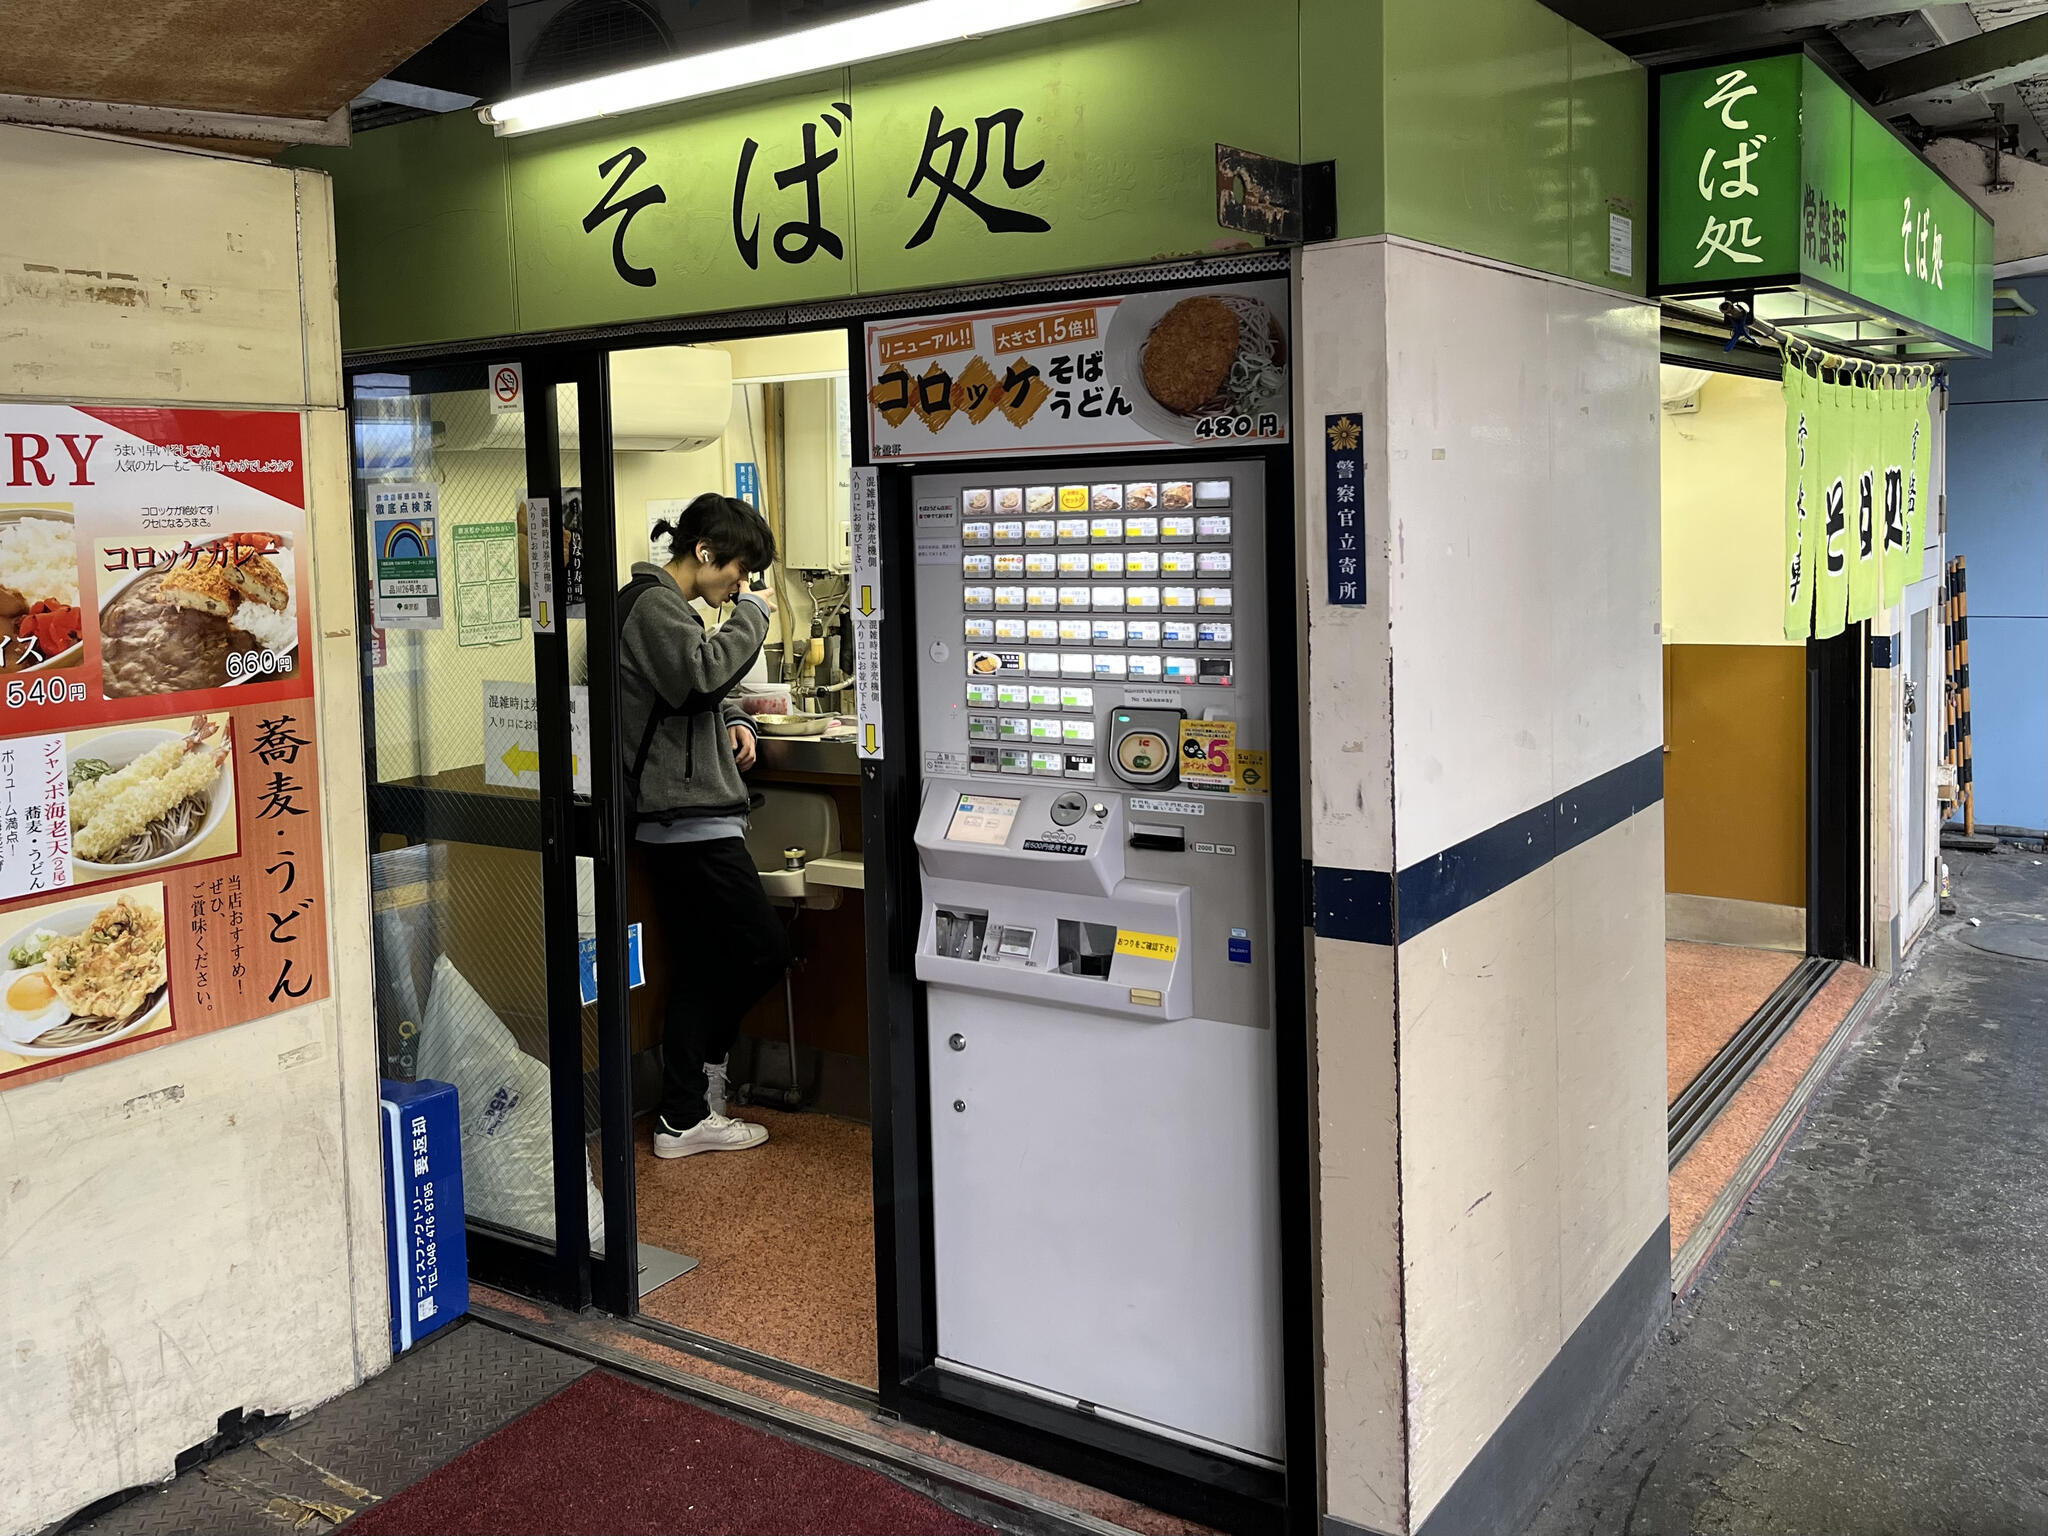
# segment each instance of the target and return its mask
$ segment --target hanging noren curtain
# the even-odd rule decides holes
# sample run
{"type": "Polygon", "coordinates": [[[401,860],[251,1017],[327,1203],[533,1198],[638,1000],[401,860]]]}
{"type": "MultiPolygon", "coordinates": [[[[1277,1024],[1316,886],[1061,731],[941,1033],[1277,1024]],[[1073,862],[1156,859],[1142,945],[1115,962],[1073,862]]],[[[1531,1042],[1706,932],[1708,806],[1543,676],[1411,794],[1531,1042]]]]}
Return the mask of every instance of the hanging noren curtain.
{"type": "Polygon", "coordinates": [[[1786,511],[1783,554],[1784,632],[1788,640],[1826,639],[1900,601],[1905,586],[1921,578],[1924,551],[1929,375],[1923,368],[1857,367],[1825,371],[1787,353],[1784,368],[1786,411],[1786,511]]]}

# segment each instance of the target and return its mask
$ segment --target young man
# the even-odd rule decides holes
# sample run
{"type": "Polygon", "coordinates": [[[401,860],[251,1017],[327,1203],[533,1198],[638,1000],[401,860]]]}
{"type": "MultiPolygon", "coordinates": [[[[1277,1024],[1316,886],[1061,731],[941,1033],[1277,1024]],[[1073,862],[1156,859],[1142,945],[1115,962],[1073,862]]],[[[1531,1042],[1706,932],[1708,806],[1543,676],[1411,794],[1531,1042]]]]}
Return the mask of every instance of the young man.
{"type": "Polygon", "coordinates": [[[744,841],[749,795],[740,773],[756,760],[755,733],[746,713],[728,696],[762,649],[775,603],[770,592],[747,590],[748,574],[767,570],[775,558],[774,540],[763,518],[745,501],[708,493],[693,500],[673,523],[657,523],[652,534],[669,537],[672,557],[664,567],[638,561],[620,599],[621,738],[641,855],[646,859],[670,969],[663,1042],[664,1084],[654,1135],[654,1154],[666,1158],[758,1146],[768,1138],[766,1128],[716,1113],[707,1101],[707,1063],[722,1063],[749,1008],[779,981],[789,962],[786,938],[762,889],[744,841]],[[734,610],[715,633],[708,633],[691,600],[734,610]]]}

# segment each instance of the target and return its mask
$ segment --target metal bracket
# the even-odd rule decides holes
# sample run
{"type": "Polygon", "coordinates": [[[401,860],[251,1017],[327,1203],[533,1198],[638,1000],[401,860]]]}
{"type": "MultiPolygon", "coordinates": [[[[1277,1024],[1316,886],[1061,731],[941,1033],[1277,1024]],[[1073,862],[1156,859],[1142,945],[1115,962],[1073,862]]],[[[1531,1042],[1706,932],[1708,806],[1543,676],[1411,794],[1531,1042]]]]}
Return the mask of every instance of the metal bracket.
{"type": "Polygon", "coordinates": [[[1261,236],[1271,242],[1288,245],[1333,239],[1336,233],[1335,166],[1333,160],[1302,165],[1217,143],[1215,147],[1217,218],[1221,227],[1261,236]]]}

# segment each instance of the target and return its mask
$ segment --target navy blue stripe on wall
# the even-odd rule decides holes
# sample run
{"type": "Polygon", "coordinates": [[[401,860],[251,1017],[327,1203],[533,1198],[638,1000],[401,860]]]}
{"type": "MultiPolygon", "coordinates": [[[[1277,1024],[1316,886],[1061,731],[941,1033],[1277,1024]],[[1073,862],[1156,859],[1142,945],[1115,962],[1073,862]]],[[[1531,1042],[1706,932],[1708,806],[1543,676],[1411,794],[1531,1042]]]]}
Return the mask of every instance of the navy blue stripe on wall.
{"type": "Polygon", "coordinates": [[[1392,909],[1393,881],[1386,872],[1316,866],[1313,878],[1314,929],[1319,936],[1383,945],[1392,943],[1392,909]]]}
{"type": "Polygon", "coordinates": [[[1663,755],[1660,747],[1582,784],[1548,802],[1503,821],[1390,878],[1385,873],[1318,866],[1314,872],[1314,927],[1318,936],[1382,944],[1409,939],[1546,865],[1557,857],[1659,802],[1663,793],[1663,755]]]}

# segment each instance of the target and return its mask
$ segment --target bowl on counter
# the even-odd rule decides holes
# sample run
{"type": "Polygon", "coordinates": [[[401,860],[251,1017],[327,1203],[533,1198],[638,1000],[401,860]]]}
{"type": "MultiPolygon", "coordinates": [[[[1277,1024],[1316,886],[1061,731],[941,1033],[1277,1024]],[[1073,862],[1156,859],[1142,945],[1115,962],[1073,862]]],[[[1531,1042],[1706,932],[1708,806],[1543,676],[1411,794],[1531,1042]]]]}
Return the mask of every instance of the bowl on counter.
{"type": "Polygon", "coordinates": [[[763,713],[750,716],[751,722],[764,734],[780,737],[813,737],[823,735],[832,725],[837,717],[829,714],[794,714],[763,713]]]}

